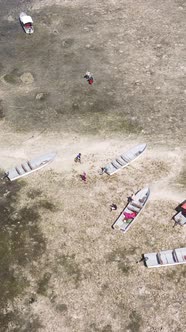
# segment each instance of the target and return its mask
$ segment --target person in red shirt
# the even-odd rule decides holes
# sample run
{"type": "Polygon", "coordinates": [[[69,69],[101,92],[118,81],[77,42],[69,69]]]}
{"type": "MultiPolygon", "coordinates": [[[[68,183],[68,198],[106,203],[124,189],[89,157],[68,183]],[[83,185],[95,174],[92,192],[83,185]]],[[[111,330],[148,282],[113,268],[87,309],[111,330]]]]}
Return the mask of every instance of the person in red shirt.
{"type": "Polygon", "coordinates": [[[87,179],[87,175],[84,171],[82,175],[81,174],[81,178],[86,184],[87,179]]]}

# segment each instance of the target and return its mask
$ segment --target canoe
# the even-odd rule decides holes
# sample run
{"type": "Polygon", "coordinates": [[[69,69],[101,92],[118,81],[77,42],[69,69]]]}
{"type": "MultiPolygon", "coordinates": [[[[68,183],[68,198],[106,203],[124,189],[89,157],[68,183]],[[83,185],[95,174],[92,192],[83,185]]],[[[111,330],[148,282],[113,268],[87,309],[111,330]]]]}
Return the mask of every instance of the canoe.
{"type": "Polygon", "coordinates": [[[21,12],[19,16],[19,19],[23,29],[26,32],[24,33],[31,34],[34,32],[33,24],[33,22],[32,18],[25,13],[23,12],[21,12]]]}
{"type": "Polygon", "coordinates": [[[181,211],[175,215],[173,219],[174,219],[176,225],[177,224],[182,226],[186,224],[186,215],[185,217],[181,211]]]}
{"type": "Polygon", "coordinates": [[[112,228],[117,229],[125,233],[127,232],[129,228],[130,228],[141,212],[146,204],[148,199],[150,195],[150,189],[147,187],[138,191],[134,196],[133,200],[129,202],[128,203],[121,213],[112,226],[112,228]]]}
{"type": "Polygon", "coordinates": [[[21,165],[9,170],[5,173],[5,177],[6,177],[11,181],[15,180],[32,173],[44,167],[54,160],[56,153],[49,153],[44,155],[30,161],[25,162],[21,164],[21,165]]]}
{"type": "Polygon", "coordinates": [[[178,212],[173,218],[174,222],[175,220],[175,225],[179,224],[180,225],[182,226],[186,224],[186,200],[180,204],[176,209],[178,212]]]}
{"type": "Polygon", "coordinates": [[[179,248],[177,249],[171,250],[161,251],[157,253],[152,253],[144,254],[144,262],[145,264],[148,268],[174,265],[182,264],[186,264],[186,248],[179,248]]]}
{"type": "Polygon", "coordinates": [[[104,167],[104,172],[105,172],[109,175],[111,175],[117,172],[139,157],[145,150],[147,145],[145,144],[141,144],[134,147],[128,151],[122,154],[104,167]]]}

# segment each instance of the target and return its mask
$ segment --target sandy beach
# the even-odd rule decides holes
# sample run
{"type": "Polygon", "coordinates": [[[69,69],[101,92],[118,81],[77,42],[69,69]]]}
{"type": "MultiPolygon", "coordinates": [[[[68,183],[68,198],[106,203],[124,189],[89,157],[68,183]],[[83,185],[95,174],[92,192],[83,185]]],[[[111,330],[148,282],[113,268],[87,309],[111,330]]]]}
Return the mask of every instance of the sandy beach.
{"type": "Polygon", "coordinates": [[[182,332],[186,324],[185,313],[185,285],[186,269],[185,265],[147,269],[143,263],[137,263],[144,253],[176,248],[185,247],[186,228],[174,225],[173,217],[177,206],[186,199],[185,134],[185,103],[184,24],[185,6],[183,1],[132,1],[69,1],[18,1],[16,9],[11,0],[7,5],[2,1],[1,23],[0,100],[0,163],[1,177],[6,170],[48,152],[56,152],[57,156],[51,164],[42,170],[14,182],[0,181],[1,234],[0,239],[1,294],[0,305],[0,331],[5,332],[164,332],[182,332]],[[112,225],[127,203],[127,197],[148,185],[151,192],[149,202],[127,234],[112,229],[112,225]],[[100,169],[120,154],[141,143],[147,143],[147,150],[130,165],[112,176],[100,175],[100,169]],[[32,36],[27,36],[20,27],[18,17],[21,10],[29,12],[34,19],[35,31],[32,36]],[[87,69],[94,73],[95,83],[90,87],[83,78],[87,69]],[[74,159],[78,152],[82,152],[82,163],[75,163],[74,159]],[[80,176],[83,172],[87,172],[87,183],[82,182],[80,176]],[[117,204],[118,210],[110,212],[109,206],[113,203],[117,204]]]}

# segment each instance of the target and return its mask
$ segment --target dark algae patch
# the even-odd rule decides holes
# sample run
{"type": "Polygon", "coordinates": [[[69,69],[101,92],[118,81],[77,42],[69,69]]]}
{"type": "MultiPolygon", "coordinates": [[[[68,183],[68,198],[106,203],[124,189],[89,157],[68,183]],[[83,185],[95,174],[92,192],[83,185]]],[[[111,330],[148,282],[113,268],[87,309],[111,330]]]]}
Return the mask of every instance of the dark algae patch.
{"type": "Polygon", "coordinates": [[[42,199],[39,203],[40,207],[44,208],[45,209],[52,211],[50,212],[55,212],[56,208],[56,206],[51,202],[46,199],[42,199]]]}
{"type": "Polygon", "coordinates": [[[75,284],[78,288],[79,283],[81,280],[81,272],[82,272],[79,266],[75,260],[75,255],[70,255],[66,254],[68,255],[61,255],[58,259],[58,266],[60,269],[60,271],[65,279],[65,277],[69,280],[70,280],[75,283],[75,284]]]}
{"type": "Polygon", "coordinates": [[[19,74],[18,69],[15,69],[13,70],[9,73],[4,76],[4,79],[7,83],[12,84],[16,84],[20,82],[20,77],[19,79],[20,72],[19,74]]]}
{"type": "Polygon", "coordinates": [[[96,323],[91,323],[88,329],[88,332],[113,332],[112,327],[110,324],[108,324],[102,327],[102,328],[97,326],[96,323]]]}
{"type": "Polygon", "coordinates": [[[47,272],[45,273],[44,273],[43,277],[39,280],[38,284],[38,288],[37,293],[42,295],[46,295],[47,294],[48,284],[50,280],[51,276],[51,273],[47,272]]]}
{"type": "Polygon", "coordinates": [[[141,316],[135,311],[132,311],[129,317],[130,318],[130,322],[127,327],[127,329],[131,332],[140,332],[140,329],[142,322],[141,316]]]}
{"type": "Polygon", "coordinates": [[[132,268],[128,260],[128,256],[129,256],[135,253],[136,248],[135,247],[127,250],[126,248],[116,250],[111,252],[106,256],[106,260],[108,264],[113,263],[117,263],[118,267],[119,270],[122,271],[123,274],[127,276],[131,273],[132,268]]]}
{"type": "Polygon", "coordinates": [[[25,312],[25,317],[27,318],[24,318],[20,315],[18,311],[15,310],[14,312],[10,311],[12,312],[7,313],[6,320],[3,318],[5,317],[4,315],[0,315],[0,323],[1,321],[0,330],[2,332],[6,332],[10,331],[17,332],[36,332],[38,329],[43,327],[37,315],[32,316],[29,312],[25,312]],[[15,323],[10,325],[12,326],[13,324],[13,327],[9,329],[6,328],[6,324],[7,320],[9,323],[13,322],[15,323]]]}
{"type": "Polygon", "coordinates": [[[68,309],[67,305],[63,303],[59,304],[57,304],[56,307],[56,311],[61,312],[66,312],[68,309]]]}
{"type": "Polygon", "coordinates": [[[2,103],[2,100],[0,100],[0,120],[2,120],[5,116],[2,103]]]}
{"type": "Polygon", "coordinates": [[[27,197],[31,199],[35,199],[37,197],[41,196],[42,192],[41,190],[35,189],[30,189],[27,193],[27,197]]]}
{"type": "Polygon", "coordinates": [[[13,304],[15,298],[24,294],[24,292],[29,285],[29,283],[23,272],[25,267],[29,265],[32,261],[40,257],[45,248],[45,241],[38,227],[38,222],[40,218],[37,207],[33,206],[31,207],[27,206],[20,209],[18,208],[19,204],[19,199],[24,182],[11,182],[1,181],[0,186],[0,225],[1,229],[0,236],[0,294],[0,325],[0,331],[6,331],[9,323],[13,321],[15,325],[18,323],[19,314],[15,314],[14,312],[6,312],[8,302],[13,304]]]}

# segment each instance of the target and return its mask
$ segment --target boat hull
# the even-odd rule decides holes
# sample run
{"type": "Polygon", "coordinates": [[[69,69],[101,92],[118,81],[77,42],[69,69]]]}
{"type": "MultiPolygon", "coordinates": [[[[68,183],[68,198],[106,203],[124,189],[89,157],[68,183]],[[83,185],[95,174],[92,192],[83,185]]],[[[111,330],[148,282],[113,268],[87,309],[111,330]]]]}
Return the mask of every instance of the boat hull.
{"type": "Polygon", "coordinates": [[[135,194],[135,198],[133,202],[128,203],[121,213],[112,226],[113,229],[116,229],[121,231],[125,234],[134,223],[141,212],[145,206],[149,198],[150,194],[150,189],[147,187],[140,190],[135,194]],[[137,213],[135,217],[129,222],[130,221],[124,221],[124,213],[131,214],[132,212],[136,212],[137,213]],[[140,200],[144,202],[142,204],[140,201],[140,200]],[[139,207],[140,205],[140,209],[139,207]]]}
{"type": "Polygon", "coordinates": [[[104,171],[109,175],[113,175],[114,174],[120,170],[128,165],[139,157],[145,150],[147,145],[145,144],[141,144],[134,147],[128,151],[122,154],[116,158],[111,162],[104,167],[104,171]]]}
{"type": "Polygon", "coordinates": [[[20,165],[15,167],[15,168],[9,170],[5,173],[10,181],[13,181],[20,178],[30,174],[44,167],[54,160],[56,153],[50,153],[39,157],[30,161],[25,162],[20,165]]]}
{"type": "Polygon", "coordinates": [[[144,262],[146,266],[146,267],[151,268],[155,267],[170,266],[175,265],[186,264],[186,248],[177,248],[179,249],[161,251],[157,253],[152,253],[144,254],[144,262]]]}

